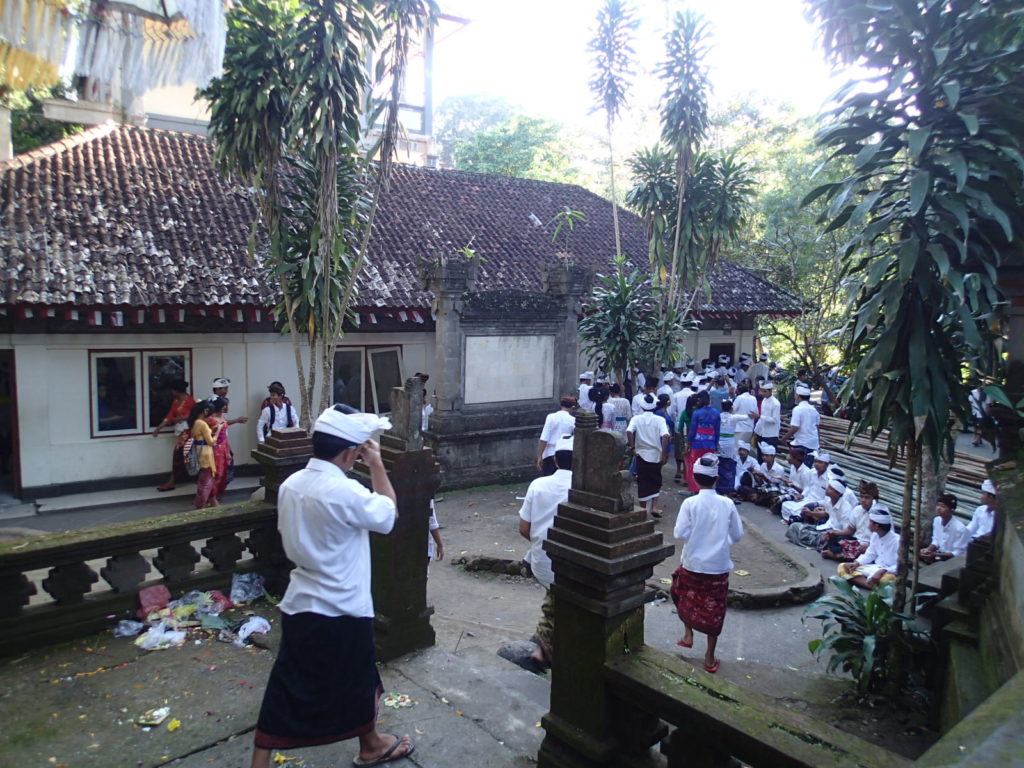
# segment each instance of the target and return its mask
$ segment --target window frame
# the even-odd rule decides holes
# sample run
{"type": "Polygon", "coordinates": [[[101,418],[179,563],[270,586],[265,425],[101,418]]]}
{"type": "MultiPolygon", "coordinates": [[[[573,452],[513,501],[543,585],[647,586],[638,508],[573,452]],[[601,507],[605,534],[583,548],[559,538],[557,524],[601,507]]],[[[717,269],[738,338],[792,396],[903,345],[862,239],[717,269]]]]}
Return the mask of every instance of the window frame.
{"type": "Polygon", "coordinates": [[[146,436],[153,432],[147,426],[151,414],[148,410],[150,390],[148,364],[150,357],[180,355],[184,357],[185,380],[192,384],[192,348],[173,347],[169,348],[93,349],[87,350],[89,370],[88,376],[89,386],[90,439],[101,439],[146,436]],[[98,379],[97,360],[102,358],[112,358],[131,359],[133,363],[135,398],[135,415],[137,427],[131,429],[113,430],[99,430],[98,379]]]}
{"type": "MultiPolygon", "coordinates": [[[[397,361],[399,377],[399,382],[402,382],[403,370],[403,350],[401,345],[391,345],[366,348],[366,368],[368,369],[370,378],[369,381],[371,394],[374,406],[374,413],[378,414],[382,413],[378,399],[375,371],[373,365],[373,355],[394,352],[397,354],[397,361]]],[[[390,402],[387,402],[388,408],[383,413],[391,414],[390,402]]]]}
{"type": "MultiPolygon", "coordinates": [[[[400,379],[405,376],[404,350],[404,344],[385,344],[375,345],[357,344],[339,345],[335,348],[335,353],[346,351],[353,352],[357,351],[361,353],[361,374],[360,411],[367,412],[367,405],[373,405],[373,413],[380,414],[376,391],[376,383],[372,369],[371,353],[395,351],[397,353],[400,379]]],[[[332,358],[332,379],[335,374],[335,371],[332,358]]],[[[384,413],[390,413],[390,408],[384,413]]]]}

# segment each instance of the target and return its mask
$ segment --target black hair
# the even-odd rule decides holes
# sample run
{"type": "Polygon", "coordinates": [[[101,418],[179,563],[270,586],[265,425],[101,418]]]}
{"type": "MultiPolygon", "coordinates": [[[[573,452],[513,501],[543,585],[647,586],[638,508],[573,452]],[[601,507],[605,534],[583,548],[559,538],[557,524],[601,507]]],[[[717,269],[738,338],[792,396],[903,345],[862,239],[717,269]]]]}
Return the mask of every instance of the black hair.
{"type": "Polygon", "coordinates": [[[168,388],[174,392],[187,393],[189,386],[188,382],[183,379],[174,379],[167,384],[168,388]]]}
{"type": "Polygon", "coordinates": [[[937,502],[945,505],[951,510],[956,510],[958,505],[958,500],[956,496],[952,494],[944,494],[939,496],[937,502]]]}
{"type": "Polygon", "coordinates": [[[342,403],[337,403],[333,406],[333,410],[340,413],[348,415],[356,414],[361,412],[357,409],[349,405],[342,403]]]}
{"type": "Polygon", "coordinates": [[[272,394],[276,394],[285,395],[286,391],[283,385],[279,382],[275,381],[268,385],[268,392],[272,394]]]}
{"type": "Polygon", "coordinates": [[[658,377],[651,376],[645,380],[644,389],[650,388],[653,389],[657,387],[660,381],[658,377]]]}
{"type": "Polygon", "coordinates": [[[664,393],[658,396],[658,402],[661,407],[665,407],[671,403],[671,397],[667,394],[664,393]]]}
{"type": "Polygon", "coordinates": [[[560,400],[560,408],[573,408],[577,406],[578,402],[575,396],[563,396],[560,400]]]}
{"type": "Polygon", "coordinates": [[[701,408],[706,407],[710,405],[710,396],[707,391],[703,390],[695,394],[696,399],[695,408],[701,408]]]}
{"type": "Polygon", "coordinates": [[[196,403],[191,410],[188,419],[188,426],[190,430],[193,426],[198,419],[203,417],[205,411],[213,412],[213,407],[211,401],[219,398],[212,398],[208,400],[202,400],[196,403]]]}
{"type": "Polygon", "coordinates": [[[217,413],[222,411],[227,408],[230,402],[228,398],[221,396],[212,396],[205,401],[209,403],[212,413],[217,413]]]}
{"type": "Polygon", "coordinates": [[[312,437],[313,454],[315,458],[327,461],[332,461],[341,453],[355,446],[356,444],[343,438],[322,432],[314,431],[312,437]]]}
{"type": "Polygon", "coordinates": [[[610,385],[609,390],[612,395],[618,396],[622,392],[622,388],[617,382],[610,385]]]}
{"type": "Polygon", "coordinates": [[[737,394],[743,394],[749,392],[749,388],[745,383],[739,385],[737,389],[737,394]]]}
{"type": "MultiPolygon", "coordinates": [[[[645,394],[641,400],[643,404],[650,405],[655,404],[657,401],[652,394],[645,394]]],[[[648,410],[647,408],[643,410],[648,410]]]]}
{"type": "Polygon", "coordinates": [[[421,380],[424,385],[430,379],[429,374],[418,372],[414,374],[415,379],[416,378],[422,379],[421,380]]]}
{"type": "Polygon", "coordinates": [[[714,487],[717,483],[718,478],[699,473],[694,473],[694,478],[699,487],[706,489],[714,487]]]}
{"type": "Polygon", "coordinates": [[[556,450],[554,455],[557,468],[559,469],[572,470],[572,465],[573,451],[569,450],[556,450]]]}
{"type": "Polygon", "coordinates": [[[603,423],[603,415],[604,405],[607,401],[610,395],[610,391],[607,385],[599,383],[592,386],[589,392],[589,398],[595,407],[594,409],[598,417],[598,424],[603,423]]]}
{"type": "Polygon", "coordinates": [[[728,413],[732,412],[733,405],[733,401],[729,399],[723,399],[720,404],[720,410],[724,413],[728,413]]]}
{"type": "Polygon", "coordinates": [[[880,523],[875,522],[875,524],[880,530],[880,535],[884,536],[889,533],[892,528],[892,524],[880,523]]]}

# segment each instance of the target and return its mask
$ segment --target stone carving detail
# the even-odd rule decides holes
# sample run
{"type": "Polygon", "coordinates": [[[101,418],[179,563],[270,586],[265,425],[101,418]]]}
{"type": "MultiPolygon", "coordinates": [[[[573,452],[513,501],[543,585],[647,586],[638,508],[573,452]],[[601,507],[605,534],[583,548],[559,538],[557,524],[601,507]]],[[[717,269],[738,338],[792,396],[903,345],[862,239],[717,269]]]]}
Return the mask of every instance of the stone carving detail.
{"type": "Polygon", "coordinates": [[[179,543],[168,546],[159,549],[153,564],[160,572],[168,582],[175,582],[185,580],[192,572],[195,565],[200,560],[200,556],[190,543],[179,543]]]}
{"type": "Polygon", "coordinates": [[[232,572],[237,562],[244,550],[244,544],[234,533],[210,538],[201,550],[201,554],[212,563],[215,570],[221,572],[232,572]]]}
{"type": "Polygon", "coordinates": [[[125,593],[133,591],[136,586],[142,582],[149,570],[149,566],[144,557],[138,553],[116,555],[109,558],[105,566],[101,568],[100,574],[116,593],[125,593]]]}
{"type": "Polygon", "coordinates": [[[559,318],[564,314],[564,304],[555,297],[545,294],[535,293],[514,289],[505,289],[468,294],[465,298],[462,315],[483,315],[491,319],[496,315],[521,314],[540,319],[544,316],[559,318]]]}
{"type": "Polygon", "coordinates": [[[37,593],[37,587],[22,573],[5,573],[0,576],[0,618],[9,618],[19,615],[23,606],[27,605],[31,597],[37,593]]]}
{"type": "Polygon", "coordinates": [[[93,584],[99,580],[99,576],[83,562],[59,566],[50,569],[47,578],[43,580],[42,585],[45,591],[52,596],[58,605],[65,605],[81,603],[93,584]]]}

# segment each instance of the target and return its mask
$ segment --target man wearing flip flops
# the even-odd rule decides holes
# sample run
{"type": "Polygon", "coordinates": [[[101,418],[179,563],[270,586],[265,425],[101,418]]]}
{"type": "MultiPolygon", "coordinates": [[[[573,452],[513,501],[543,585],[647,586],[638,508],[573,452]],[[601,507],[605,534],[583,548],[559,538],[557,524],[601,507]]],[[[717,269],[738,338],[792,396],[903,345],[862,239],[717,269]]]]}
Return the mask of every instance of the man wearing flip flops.
{"type": "Polygon", "coordinates": [[[265,692],[255,732],[252,768],[269,768],[272,750],[320,745],[357,737],[360,751],[353,761],[354,766],[375,766],[411,755],[415,747],[409,737],[379,733],[376,724],[382,686],[375,659],[369,533],[389,534],[397,517],[396,497],[372,434],[391,427],[390,421],[339,405],[325,411],[315,422],[312,438],[314,455],[305,468],[285,479],[278,492],[278,525],[286,555],[295,565],[281,607],[282,642],[265,692]],[[370,470],[371,491],[346,474],[360,457],[370,470]]]}

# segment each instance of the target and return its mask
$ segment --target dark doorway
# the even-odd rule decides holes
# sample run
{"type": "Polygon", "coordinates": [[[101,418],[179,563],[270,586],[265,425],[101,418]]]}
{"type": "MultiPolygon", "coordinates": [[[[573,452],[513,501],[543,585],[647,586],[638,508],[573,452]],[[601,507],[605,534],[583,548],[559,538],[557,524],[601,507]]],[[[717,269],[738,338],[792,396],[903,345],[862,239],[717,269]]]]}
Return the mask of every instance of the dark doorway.
{"type": "Polygon", "coordinates": [[[735,343],[720,343],[718,344],[710,344],[709,347],[708,357],[711,361],[712,366],[717,367],[718,363],[718,359],[720,355],[727,355],[730,360],[730,365],[735,365],[736,361],[735,354],[735,343]]]}
{"type": "Polygon", "coordinates": [[[0,350],[0,494],[17,496],[20,492],[20,475],[17,432],[17,417],[14,354],[13,350],[0,350]]]}

